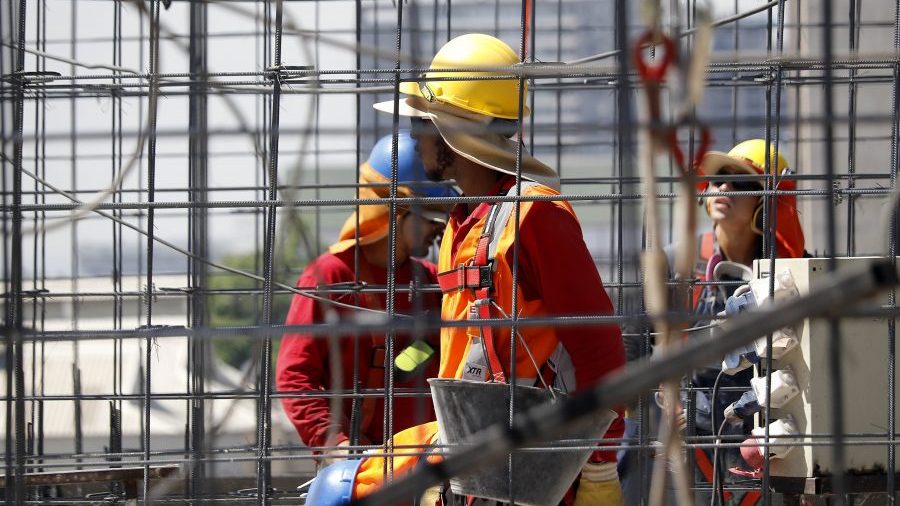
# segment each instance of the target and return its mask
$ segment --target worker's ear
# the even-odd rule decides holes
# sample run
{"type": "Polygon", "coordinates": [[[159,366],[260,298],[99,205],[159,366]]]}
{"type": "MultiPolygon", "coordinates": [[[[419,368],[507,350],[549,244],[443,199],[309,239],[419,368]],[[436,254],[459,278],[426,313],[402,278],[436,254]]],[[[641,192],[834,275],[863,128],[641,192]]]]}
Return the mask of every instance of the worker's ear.
{"type": "Polygon", "coordinates": [[[703,197],[698,197],[698,206],[702,206],[706,212],[706,213],[709,217],[711,214],[709,205],[711,201],[707,198],[703,197]]]}
{"type": "Polygon", "coordinates": [[[759,235],[763,235],[763,229],[764,225],[763,216],[763,209],[762,198],[760,198],[760,202],[755,209],[753,217],[751,221],[751,230],[755,233],[759,235]]]}

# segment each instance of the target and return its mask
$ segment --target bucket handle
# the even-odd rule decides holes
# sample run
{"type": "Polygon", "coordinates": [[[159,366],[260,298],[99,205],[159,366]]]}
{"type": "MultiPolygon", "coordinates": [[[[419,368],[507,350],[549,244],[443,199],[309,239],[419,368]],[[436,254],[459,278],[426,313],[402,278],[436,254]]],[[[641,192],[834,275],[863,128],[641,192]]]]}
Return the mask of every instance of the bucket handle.
{"type": "MultiPolygon", "coordinates": [[[[557,397],[554,389],[549,386],[543,376],[540,372],[540,368],[537,363],[525,339],[517,329],[516,333],[522,346],[526,352],[530,360],[534,367],[537,376],[543,387],[549,391],[553,402],[557,402],[557,397]]],[[[505,320],[510,318],[501,307],[491,298],[491,303],[505,320]]],[[[521,315],[521,309],[520,311],[520,317],[521,315]]]]}

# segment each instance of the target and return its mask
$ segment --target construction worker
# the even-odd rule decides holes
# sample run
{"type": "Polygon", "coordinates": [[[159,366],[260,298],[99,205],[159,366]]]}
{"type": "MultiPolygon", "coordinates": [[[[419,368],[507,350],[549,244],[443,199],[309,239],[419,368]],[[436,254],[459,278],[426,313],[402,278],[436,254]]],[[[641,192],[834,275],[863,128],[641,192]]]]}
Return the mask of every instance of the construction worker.
{"type": "MultiPolygon", "coordinates": [[[[768,258],[770,253],[763,249],[763,236],[765,228],[763,208],[764,200],[761,196],[708,196],[703,204],[713,223],[713,230],[698,238],[698,260],[696,268],[698,279],[714,281],[749,281],[752,276],[752,260],[768,258]]],[[[763,179],[752,180],[745,177],[765,175],[767,169],[777,176],[776,190],[796,190],[796,181],[785,177],[792,173],[787,160],[774,146],[763,139],[752,139],[737,144],[727,154],[713,151],[706,154],[699,169],[707,176],[738,176],[733,179],[714,179],[709,184],[709,191],[723,192],[763,190],[763,179]]],[[[700,390],[696,400],[695,427],[699,435],[716,435],[722,426],[727,406],[741,402],[742,389],[749,390],[753,372],[752,368],[733,374],[720,374],[722,368],[712,367],[698,370],[692,375],[691,384],[700,390]],[[715,400],[710,394],[719,376],[720,392],[715,400]],[[715,417],[717,427],[712,426],[713,409],[715,417]]],[[[775,199],[774,216],[769,216],[769,240],[773,241],[775,256],[779,258],[797,258],[805,255],[805,242],[794,195],[778,195],[775,199]]],[[[741,463],[738,449],[724,449],[718,464],[711,462],[712,451],[697,451],[695,457],[701,475],[711,483],[714,469],[727,483],[737,479],[726,470],[741,463]]],[[[716,315],[725,310],[725,302],[738,286],[724,286],[707,285],[695,290],[694,308],[697,314],[716,315]]],[[[756,491],[728,491],[727,501],[731,504],[751,505],[760,501],[760,494],[756,491]]],[[[748,417],[744,423],[723,424],[723,435],[749,433],[752,420],[748,417]]],[[[699,322],[695,328],[710,323],[699,322]]]]}
{"type": "MultiPolygon", "coordinates": [[[[390,250],[388,241],[390,208],[388,204],[363,205],[345,221],[337,243],[307,266],[297,283],[298,288],[310,289],[323,288],[344,289],[328,296],[334,301],[376,310],[385,310],[386,293],[362,292],[361,287],[386,285],[390,250]]],[[[329,339],[304,333],[284,335],[279,352],[276,377],[278,390],[282,392],[332,392],[353,390],[355,377],[359,379],[359,389],[381,389],[384,385],[385,338],[380,334],[352,334],[339,337],[339,371],[331,366],[329,339]]],[[[332,412],[331,400],[321,397],[286,396],[282,398],[283,407],[305,444],[313,448],[325,448],[326,463],[345,454],[351,435],[351,419],[357,419],[360,444],[381,444],[383,437],[383,398],[369,396],[361,400],[347,398],[340,403],[340,413],[332,412]]],[[[395,274],[396,286],[409,288],[437,283],[435,264],[416,258],[427,255],[429,248],[446,224],[446,208],[424,206],[420,208],[401,206],[397,211],[395,274]]],[[[409,344],[409,336],[397,336],[395,371],[398,388],[426,388],[425,377],[437,375],[437,360],[429,360],[438,347],[436,335],[409,344]]],[[[398,197],[456,195],[448,188],[425,181],[422,163],[415,151],[415,141],[402,129],[397,138],[398,197]]],[[[360,199],[388,198],[392,164],[392,139],[390,135],[379,140],[360,169],[360,199]]],[[[285,325],[299,325],[321,323],[353,314],[353,310],[299,295],[294,296],[285,325]]],[[[403,396],[394,399],[393,410],[394,427],[402,429],[435,419],[431,402],[427,398],[403,396]]],[[[395,297],[397,314],[438,310],[440,302],[437,294],[414,291],[408,293],[399,292],[395,297]]]]}
{"type": "MultiPolygon", "coordinates": [[[[443,294],[441,320],[466,320],[472,313],[477,318],[500,318],[511,315],[515,306],[519,318],[613,314],[613,308],[582,235],[580,224],[570,204],[564,200],[521,201],[517,226],[515,205],[492,202],[458,204],[451,212],[439,254],[439,283],[443,294]],[[518,294],[517,304],[513,306],[513,292],[518,294]]],[[[507,67],[520,62],[515,52],[505,43],[489,35],[469,34],[452,39],[440,49],[421,83],[403,82],[399,90],[407,96],[399,101],[376,104],[377,109],[410,117],[427,175],[434,180],[454,180],[465,196],[489,197],[515,195],[518,143],[512,139],[520,129],[519,81],[515,79],[458,80],[463,74],[435,70],[481,67],[507,67]]],[[[570,393],[593,383],[625,364],[620,329],[612,324],[550,327],[521,326],[516,364],[510,364],[510,328],[448,327],[441,330],[440,377],[487,381],[508,381],[514,369],[518,385],[540,386],[545,384],[570,393]]],[[[574,505],[623,504],[616,471],[614,452],[595,452],[574,486],[574,505]]],[[[342,483],[344,497],[362,497],[381,487],[386,459],[373,457],[335,469],[321,483],[342,483]]],[[[557,172],[534,158],[521,145],[521,195],[549,197],[560,195],[557,172]]],[[[434,423],[405,430],[394,437],[394,445],[428,445],[436,440],[437,427],[434,423]]],[[[416,466],[418,457],[394,457],[392,470],[395,478],[416,466]]],[[[621,437],[622,421],[616,418],[605,437],[621,437]]],[[[446,491],[443,504],[453,504],[465,498],[449,499],[446,491]]],[[[487,71],[475,73],[479,78],[496,73],[487,71]]],[[[434,497],[420,504],[435,504],[434,497]]],[[[343,504],[338,500],[322,504],[343,504]]]]}
{"type": "MultiPolygon", "coordinates": [[[[738,282],[751,280],[753,260],[766,258],[770,255],[763,248],[763,197],[753,195],[720,195],[706,197],[701,202],[713,223],[713,229],[696,237],[698,256],[695,269],[695,278],[700,281],[738,282]]],[[[776,190],[796,190],[796,181],[784,177],[791,173],[787,160],[772,144],[768,147],[764,139],[752,139],[740,143],[727,153],[711,151],[701,160],[700,169],[703,175],[717,177],[708,183],[708,192],[761,191],[765,182],[757,176],[766,175],[766,157],[769,152],[768,169],[778,175],[776,190]]],[[[744,390],[749,390],[753,371],[748,369],[732,374],[721,374],[721,367],[709,367],[696,370],[689,380],[696,394],[694,424],[698,435],[716,435],[724,418],[726,407],[740,401],[744,390]],[[717,379],[721,391],[714,400],[711,393],[717,379]],[[716,428],[711,423],[715,409],[716,428]]],[[[775,197],[775,218],[769,217],[770,240],[774,240],[775,256],[779,258],[795,258],[805,256],[804,236],[799,219],[795,195],[781,195],[775,197]]],[[[701,332],[709,327],[710,320],[725,309],[726,301],[740,283],[696,285],[691,295],[695,313],[712,317],[695,324],[693,328],[701,332]]],[[[700,476],[711,483],[713,472],[713,452],[696,449],[695,460],[700,476]]],[[[637,486],[636,468],[629,464],[622,476],[629,504],[643,493],[637,486]]],[[[755,491],[743,492],[727,492],[728,504],[755,505],[760,494],[755,491]]],[[[720,476],[728,476],[727,469],[741,463],[739,452],[735,449],[722,450],[724,465],[720,462],[718,469],[720,476]]],[[[745,427],[742,423],[722,425],[723,435],[743,434],[751,429],[749,418],[745,427]]],[[[665,248],[670,269],[670,277],[674,277],[675,244],[665,248]]],[[[636,437],[639,427],[629,421],[625,438],[636,437]]],[[[634,455],[619,460],[634,462],[634,455]]],[[[683,404],[687,406],[687,396],[683,393],[683,404]]],[[[697,499],[709,502],[708,496],[697,499]]]]}
{"type": "MultiPolygon", "coordinates": [[[[703,204],[713,223],[713,231],[699,235],[696,277],[702,281],[750,281],[753,260],[766,258],[770,255],[763,248],[763,198],[759,196],[736,196],[724,195],[706,197],[703,204]]],[[[708,192],[761,191],[764,180],[740,177],[765,175],[767,150],[770,157],[769,168],[778,175],[777,190],[796,190],[796,181],[783,177],[791,173],[786,158],[772,146],[768,148],[764,139],[752,139],[740,143],[727,153],[711,151],[702,159],[700,168],[704,175],[718,177],[709,183],[708,192]],[[738,176],[734,179],[722,178],[730,175],[738,176]]],[[[774,226],[770,226],[770,238],[774,239],[775,256],[779,258],[795,258],[804,256],[804,235],[801,227],[794,195],[778,195],[775,200],[774,226]]],[[[724,310],[726,300],[738,286],[733,284],[729,286],[704,285],[695,288],[693,301],[695,313],[713,316],[724,310]]],[[[719,371],[714,369],[696,373],[694,384],[707,384],[711,388],[719,371]]],[[[751,370],[721,379],[720,383],[732,381],[748,388],[751,370]]],[[[704,412],[698,411],[698,427],[712,432],[715,428],[710,427],[709,409],[704,412]]],[[[719,401],[720,410],[740,397],[740,392],[723,392],[719,401]]],[[[671,266],[674,259],[670,247],[667,251],[671,266]]]]}

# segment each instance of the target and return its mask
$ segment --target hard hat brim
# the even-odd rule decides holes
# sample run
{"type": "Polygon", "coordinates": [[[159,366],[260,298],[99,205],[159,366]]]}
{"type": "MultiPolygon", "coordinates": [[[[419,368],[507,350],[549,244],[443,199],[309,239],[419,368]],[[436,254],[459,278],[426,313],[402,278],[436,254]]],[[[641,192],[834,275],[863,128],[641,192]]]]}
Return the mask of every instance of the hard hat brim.
{"type": "MultiPolygon", "coordinates": [[[[328,248],[332,254],[338,254],[351,248],[358,246],[365,246],[370,245],[387,238],[389,235],[390,222],[386,219],[378,228],[356,238],[341,239],[328,248]]],[[[417,206],[415,213],[427,220],[446,224],[448,219],[448,209],[437,209],[424,206],[417,206]]],[[[355,212],[347,220],[345,226],[351,225],[355,224],[356,218],[355,212]]],[[[409,213],[411,208],[407,206],[398,206],[398,213],[409,213]]]]}
{"type": "MultiPolygon", "coordinates": [[[[430,102],[419,95],[411,95],[400,99],[396,105],[398,115],[403,116],[428,119],[432,121],[449,147],[457,154],[484,167],[506,174],[516,175],[516,142],[503,136],[488,130],[487,126],[493,118],[439,102],[430,102]]],[[[523,149],[522,153],[521,168],[522,177],[559,191],[559,175],[553,169],[539,161],[523,149]]],[[[395,104],[393,100],[373,104],[376,110],[393,114],[395,104]]]]}
{"type": "MultiPolygon", "coordinates": [[[[406,117],[417,117],[430,119],[430,113],[426,110],[418,109],[411,105],[409,98],[402,97],[397,101],[398,115],[406,117]]],[[[391,100],[376,103],[372,106],[376,110],[390,114],[394,114],[395,101],[391,100]]]]}
{"type": "MultiPolygon", "coordinates": [[[[403,116],[424,118],[432,121],[443,139],[454,152],[471,161],[487,168],[510,175],[516,175],[516,142],[488,129],[488,125],[493,118],[439,102],[430,102],[419,96],[408,96],[397,104],[399,114],[403,116]]],[[[523,149],[521,155],[521,176],[525,179],[533,181],[558,191],[560,188],[559,177],[556,171],[533,157],[523,149]]],[[[374,104],[376,110],[393,113],[394,101],[388,101],[374,104]]]]}
{"type": "Polygon", "coordinates": [[[752,175],[760,175],[760,171],[743,159],[730,156],[726,153],[717,151],[711,151],[706,153],[701,161],[700,166],[703,175],[712,176],[719,174],[725,168],[730,167],[747,174],[752,175]]]}
{"type": "MultiPolygon", "coordinates": [[[[516,175],[516,142],[501,135],[487,131],[480,135],[472,133],[473,122],[451,114],[439,113],[432,120],[448,146],[456,153],[473,162],[493,170],[510,175],[516,175]]],[[[521,156],[520,172],[522,178],[533,181],[559,191],[560,187],[559,177],[556,171],[530,155],[523,146],[521,156]]],[[[475,123],[483,129],[484,125],[475,123]]]]}

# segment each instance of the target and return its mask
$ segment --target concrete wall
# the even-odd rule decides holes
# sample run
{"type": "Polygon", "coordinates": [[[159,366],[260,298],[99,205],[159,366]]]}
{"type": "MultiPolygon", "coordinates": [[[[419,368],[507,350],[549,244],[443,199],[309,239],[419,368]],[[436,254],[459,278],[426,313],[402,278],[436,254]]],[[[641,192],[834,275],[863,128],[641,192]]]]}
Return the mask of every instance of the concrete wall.
{"type": "MultiPolygon", "coordinates": [[[[836,174],[847,174],[851,172],[886,174],[890,173],[891,97],[891,84],[859,81],[856,92],[857,122],[854,126],[848,120],[852,93],[850,84],[834,85],[834,112],[838,119],[832,122],[834,129],[834,165],[836,174]],[[855,127],[855,143],[849,140],[855,127]],[[851,157],[851,150],[855,145],[855,155],[851,157]]],[[[837,254],[878,254],[886,252],[885,228],[881,224],[885,197],[845,198],[830,204],[821,198],[801,200],[802,221],[806,232],[808,251],[824,253],[827,242],[826,206],[834,206],[837,218],[837,254]],[[856,241],[848,240],[851,233],[856,241]]],[[[801,174],[825,174],[825,163],[823,86],[816,84],[799,87],[787,85],[788,113],[782,120],[782,145],[788,158],[801,174]]],[[[821,0],[788,3],[789,17],[785,52],[818,57],[822,55],[823,35],[821,25],[823,17],[821,0]]],[[[866,55],[889,52],[893,46],[894,7],[892,2],[862,2],[858,51],[866,55]]],[[[835,57],[850,55],[849,0],[835,0],[832,16],[837,26],[831,30],[835,57]]],[[[859,70],[857,79],[870,79],[874,76],[891,76],[891,69],[859,70]]],[[[856,187],[888,187],[888,179],[857,181],[856,187]]],[[[804,182],[800,188],[826,190],[825,182],[804,182]]],[[[790,72],[785,76],[822,76],[820,71],[790,72]]],[[[835,69],[835,77],[845,79],[851,75],[849,70],[835,69]]],[[[842,180],[841,187],[847,187],[847,182],[842,180]]]]}

